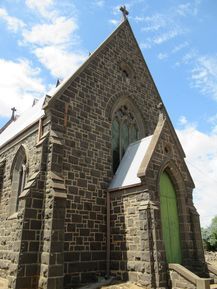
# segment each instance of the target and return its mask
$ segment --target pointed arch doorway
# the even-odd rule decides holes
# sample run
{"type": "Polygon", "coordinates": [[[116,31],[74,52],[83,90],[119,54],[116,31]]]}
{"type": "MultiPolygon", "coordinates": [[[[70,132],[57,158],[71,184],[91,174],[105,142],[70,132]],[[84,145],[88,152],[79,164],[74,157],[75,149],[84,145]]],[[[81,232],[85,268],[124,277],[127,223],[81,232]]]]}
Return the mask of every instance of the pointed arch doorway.
{"type": "Polygon", "coordinates": [[[163,241],[165,246],[167,262],[170,263],[181,263],[182,259],[180,242],[179,223],[176,195],[175,189],[171,180],[168,174],[164,171],[160,177],[160,201],[161,221],[163,236],[163,241]]]}

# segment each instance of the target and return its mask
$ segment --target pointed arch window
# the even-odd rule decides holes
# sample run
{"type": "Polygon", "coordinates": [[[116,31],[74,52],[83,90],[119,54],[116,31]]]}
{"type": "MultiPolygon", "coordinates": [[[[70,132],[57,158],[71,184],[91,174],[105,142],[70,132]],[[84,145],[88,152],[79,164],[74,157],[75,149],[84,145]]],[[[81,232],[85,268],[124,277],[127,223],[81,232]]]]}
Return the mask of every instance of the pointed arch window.
{"type": "Polygon", "coordinates": [[[112,123],[112,142],[113,164],[113,172],[114,174],[129,144],[137,140],[138,140],[138,128],[135,117],[128,107],[129,106],[123,105],[115,112],[114,117],[112,123]]]}
{"type": "Polygon", "coordinates": [[[0,160],[0,205],[1,203],[2,194],[3,188],[4,177],[5,167],[5,158],[4,160],[0,160]]]}
{"type": "Polygon", "coordinates": [[[24,189],[26,183],[27,173],[27,160],[25,148],[22,145],[19,150],[17,152],[15,156],[13,161],[11,170],[12,186],[11,198],[10,213],[11,214],[17,211],[18,209],[19,201],[19,197],[21,193],[24,189]]]}

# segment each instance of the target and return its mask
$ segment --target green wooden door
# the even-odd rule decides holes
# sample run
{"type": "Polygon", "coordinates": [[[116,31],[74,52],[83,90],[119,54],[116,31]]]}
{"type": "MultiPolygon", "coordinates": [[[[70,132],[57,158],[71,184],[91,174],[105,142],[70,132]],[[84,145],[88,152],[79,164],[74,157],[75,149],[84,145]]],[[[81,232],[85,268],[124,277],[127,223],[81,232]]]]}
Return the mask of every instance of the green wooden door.
{"type": "Polygon", "coordinates": [[[160,178],[160,198],[161,220],[162,227],[164,246],[165,244],[167,263],[181,263],[181,250],[180,243],[179,224],[178,213],[177,208],[176,195],[174,187],[167,173],[163,171],[160,178]]]}

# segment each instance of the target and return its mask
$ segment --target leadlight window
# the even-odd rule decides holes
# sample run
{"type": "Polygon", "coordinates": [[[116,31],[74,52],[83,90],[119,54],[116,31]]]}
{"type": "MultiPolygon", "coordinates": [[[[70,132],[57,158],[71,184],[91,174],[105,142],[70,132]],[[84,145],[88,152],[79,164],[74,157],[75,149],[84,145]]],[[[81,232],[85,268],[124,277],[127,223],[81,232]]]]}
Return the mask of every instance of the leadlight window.
{"type": "Polygon", "coordinates": [[[26,182],[26,160],[24,160],[24,161],[20,167],[19,172],[19,179],[18,188],[17,195],[16,210],[17,212],[19,201],[19,197],[21,193],[24,189],[26,182]]]}
{"type": "Polygon", "coordinates": [[[126,105],[123,105],[115,112],[112,124],[112,141],[113,163],[113,172],[115,173],[120,162],[129,144],[137,140],[138,140],[138,127],[136,121],[136,120],[133,114],[126,105]]]}
{"type": "Polygon", "coordinates": [[[1,200],[3,188],[4,175],[5,165],[5,160],[1,160],[3,161],[0,160],[0,204],[1,202],[1,200]]]}
{"type": "Polygon", "coordinates": [[[11,173],[12,181],[12,194],[11,198],[10,215],[18,210],[19,201],[19,197],[21,193],[24,189],[26,183],[27,173],[27,161],[26,154],[25,150],[23,146],[21,146],[16,155],[13,162],[12,167],[11,173]]]}

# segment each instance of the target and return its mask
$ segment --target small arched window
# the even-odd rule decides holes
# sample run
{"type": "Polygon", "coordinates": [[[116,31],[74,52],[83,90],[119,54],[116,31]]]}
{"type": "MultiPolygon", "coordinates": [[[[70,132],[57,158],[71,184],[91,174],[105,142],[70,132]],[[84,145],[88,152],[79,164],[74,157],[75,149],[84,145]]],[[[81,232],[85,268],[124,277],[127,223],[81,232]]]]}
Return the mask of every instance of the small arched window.
{"type": "Polygon", "coordinates": [[[1,201],[3,186],[4,177],[5,165],[5,158],[4,160],[0,160],[0,203],[1,205],[1,201]]]}
{"type": "Polygon", "coordinates": [[[133,70],[129,64],[128,64],[124,61],[123,60],[120,64],[120,68],[122,72],[123,79],[125,80],[127,84],[129,84],[131,79],[132,79],[133,75],[134,75],[133,70]]]}
{"type": "Polygon", "coordinates": [[[120,162],[129,144],[137,140],[138,140],[138,127],[136,121],[136,120],[133,114],[126,105],[123,105],[115,112],[114,117],[112,123],[112,142],[113,164],[113,172],[115,173],[120,162]]]}
{"type": "Polygon", "coordinates": [[[19,201],[19,197],[21,193],[24,189],[26,183],[27,171],[27,159],[25,150],[23,146],[21,146],[19,150],[17,152],[13,161],[11,170],[12,184],[12,191],[11,200],[10,213],[15,213],[18,209],[19,201]]]}

